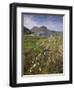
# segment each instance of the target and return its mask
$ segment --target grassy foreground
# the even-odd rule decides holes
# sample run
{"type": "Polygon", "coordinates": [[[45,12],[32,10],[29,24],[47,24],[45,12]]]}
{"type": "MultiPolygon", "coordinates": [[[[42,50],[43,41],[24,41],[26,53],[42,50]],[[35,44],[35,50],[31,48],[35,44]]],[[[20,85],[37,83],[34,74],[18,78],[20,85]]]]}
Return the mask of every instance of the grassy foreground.
{"type": "Polygon", "coordinates": [[[28,75],[41,74],[50,74],[63,73],[63,39],[62,35],[48,36],[34,36],[24,35],[24,75],[28,75]]]}

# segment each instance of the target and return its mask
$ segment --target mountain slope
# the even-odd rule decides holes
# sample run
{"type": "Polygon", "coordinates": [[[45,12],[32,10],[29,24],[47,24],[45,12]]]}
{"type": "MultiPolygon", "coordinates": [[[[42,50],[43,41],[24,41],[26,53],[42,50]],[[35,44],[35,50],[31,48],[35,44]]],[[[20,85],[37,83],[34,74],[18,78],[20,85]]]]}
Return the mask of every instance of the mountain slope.
{"type": "Polygon", "coordinates": [[[31,30],[27,29],[29,28],[24,27],[23,30],[24,28],[24,34],[31,34],[32,33],[31,30]]]}
{"type": "Polygon", "coordinates": [[[34,33],[32,34],[39,35],[46,35],[44,36],[48,35],[47,36],[58,34],[62,33],[61,34],[63,33],[61,32],[50,30],[46,27],[44,26],[40,26],[42,27],[34,27],[30,30],[34,33]]]}
{"type": "Polygon", "coordinates": [[[51,30],[44,26],[39,27],[35,26],[31,29],[27,29],[29,28],[24,27],[24,34],[28,34],[37,35],[42,35],[47,36],[59,34],[62,35],[64,33],[62,32],[51,30]]]}

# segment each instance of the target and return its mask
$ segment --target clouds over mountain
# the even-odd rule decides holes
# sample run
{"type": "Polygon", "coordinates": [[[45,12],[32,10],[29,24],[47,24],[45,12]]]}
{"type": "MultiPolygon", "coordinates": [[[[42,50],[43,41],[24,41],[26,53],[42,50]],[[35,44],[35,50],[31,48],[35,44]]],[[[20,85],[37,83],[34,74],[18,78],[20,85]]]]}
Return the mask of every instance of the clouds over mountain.
{"type": "Polygon", "coordinates": [[[34,27],[35,26],[42,27],[40,26],[45,26],[49,29],[57,31],[63,31],[63,16],[57,15],[42,15],[28,14],[24,14],[23,17],[23,26],[24,26],[30,29],[34,27]]]}

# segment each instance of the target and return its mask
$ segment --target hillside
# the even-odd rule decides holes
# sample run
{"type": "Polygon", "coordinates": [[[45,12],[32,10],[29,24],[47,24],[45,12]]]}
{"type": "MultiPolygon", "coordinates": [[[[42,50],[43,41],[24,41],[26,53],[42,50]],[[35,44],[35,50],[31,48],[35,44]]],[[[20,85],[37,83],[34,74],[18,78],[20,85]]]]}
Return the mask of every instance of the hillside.
{"type": "Polygon", "coordinates": [[[23,27],[24,31],[24,34],[31,34],[32,33],[31,30],[27,29],[29,28],[23,27]]]}
{"type": "Polygon", "coordinates": [[[49,30],[47,27],[43,26],[39,27],[35,26],[31,29],[27,29],[29,28],[24,27],[24,32],[25,34],[38,35],[48,36],[58,34],[62,34],[62,32],[55,31],[53,30],[49,30]]]}
{"type": "Polygon", "coordinates": [[[24,75],[28,75],[43,74],[54,74],[59,73],[57,74],[63,73],[63,40],[62,36],[56,35],[58,36],[46,36],[48,37],[44,36],[40,37],[42,36],[34,36],[24,35],[24,58],[25,56],[24,63],[24,75]]]}

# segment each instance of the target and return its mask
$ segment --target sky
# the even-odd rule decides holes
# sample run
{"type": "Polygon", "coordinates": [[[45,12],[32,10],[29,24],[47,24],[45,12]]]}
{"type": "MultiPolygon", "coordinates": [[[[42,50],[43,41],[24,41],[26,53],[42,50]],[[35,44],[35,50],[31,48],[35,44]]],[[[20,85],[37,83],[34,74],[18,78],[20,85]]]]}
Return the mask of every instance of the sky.
{"type": "Polygon", "coordinates": [[[45,26],[50,30],[59,31],[63,31],[63,16],[61,15],[47,15],[33,14],[23,14],[23,26],[24,26],[30,29],[34,27],[35,26],[39,27],[44,26],[45,26]]]}

